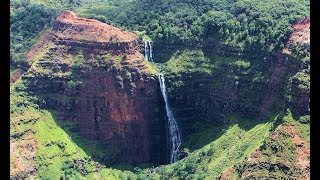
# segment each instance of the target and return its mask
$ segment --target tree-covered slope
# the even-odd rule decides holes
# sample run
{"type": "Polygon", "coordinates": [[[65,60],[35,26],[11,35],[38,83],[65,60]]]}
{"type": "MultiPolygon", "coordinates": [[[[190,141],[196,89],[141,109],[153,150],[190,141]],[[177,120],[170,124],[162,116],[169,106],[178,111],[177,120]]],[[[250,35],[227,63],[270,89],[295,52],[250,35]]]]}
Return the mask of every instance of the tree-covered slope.
{"type": "MultiPolygon", "coordinates": [[[[11,85],[10,90],[10,175],[13,180],[29,177],[37,179],[231,179],[289,178],[304,179],[310,178],[310,123],[309,94],[310,90],[309,17],[309,1],[290,0],[286,1],[275,0],[267,1],[244,0],[236,1],[202,0],[198,1],[180,0],[139,1],[135,0],[60,0],[12,0],[10,8],[10,66],[11,85]],[[102,52],[96,36],[82,35],[88,31],[75,32],[80,28],[57,28],[58,35],[64,35],[72,31],[71,43],[66,39],[65,44],[45,42],[36,47],[36,42],[42,42],[51,30],[57,16],[63,10],[73,10],[78,16],[95,19],[136,33],[138,38],[135,43],[141,41],[135,48],[138,54],[143,52],[142,39],[146,37],[153,41],[154,62],[143,61],[141,54],[132,56],[124,53],[110,57],[108,50],[102,52]],[[152,135],[150,144],[160,146],[166,139],[158,133],[166,128],[158,125],[165,117],[163,104],[156,77],[157,72],[163,73],[166,79],[169,102],[180,129],[182,137],[180,160],[172,164],[162,165],[153,162],[143,163],[121,163],[115,159],[128,158],[121,155],[121,148],[133,147],[126,150],[128,154],[140,148],[139,141],[126,142],[125,134],[131,132],[145,138],[146,134],[139,130],[139,126],[149,129],[152,135]],[[112,136],[121,128],[122,141],[115,141],[118,148],[107,146],[97,138],[90,139],[83,135],[90,128],[106,137],[112,136]],[[122,128],[120,121],[126,117],[132,119],[140,117],[134,113],[145,114],[147,125],[135,124],[122,128]],[[108,131],[104,131],[104,125],[111,122],[98,122],[103,116],[105,106],[110,109],[116,128],[110,126],[108,131]],[[112,109],[108,100],[110,92],[116,92],[113,101],[116,106],[112,109]],[[25,56],[32,48],[32,61],[27,62],[25,56]],[[154,100],[158,103],[148,103],[147,108],[139,105],[154,100]],[[147,91],[154,92],[152,97],[146,94],[147,91]],[[137,107],[142,110],[126,112],[137,107]],[[82,135],[79,129],[79,122],[82,123],[82,135]],[[115,149],[120,152],[115,158],[115,149]],[[150,79],[152,85],[146,86],[150,79]]],[[[162,147],[150,150],[156,154],[166,148],[162,147]]],[[[117,45],[122,43],[115,40],[117,45]]],[[[163,162],[167,161],[161,156],[163,162]]]]}
{"type": "Polygon", "coordinates": [[[295,0],[285,1],[274,0],[270,1],[253,1],[249,0],[233,1],[216,1],[208,0],[195,2],[184,0],[163,0],[154,2],[150,1],[129,1],[125,0],[117,1],[94,0],[96,1],[80,0],[65,1],[33,0],[11,0],[12,11],[10,15],[11,27],[11,56],[12,62],[18,62],[23,60],[23,54],[27,52],[30,48],[35,43],[40,32],[46,28],[50,22],[61,10],[66,9],[75,10],[80,16],[92,18],[134,31],[141,31],[151,36],[154,42],[180,44],[195,46],[201,46],[210,43],[222,44],[241,47],[247,56],[264,57],[272,53],[279,52],[285,45],[292,31],[291,25],[303,18],[309,16],[309,1],[299,1],[295,0]]]}

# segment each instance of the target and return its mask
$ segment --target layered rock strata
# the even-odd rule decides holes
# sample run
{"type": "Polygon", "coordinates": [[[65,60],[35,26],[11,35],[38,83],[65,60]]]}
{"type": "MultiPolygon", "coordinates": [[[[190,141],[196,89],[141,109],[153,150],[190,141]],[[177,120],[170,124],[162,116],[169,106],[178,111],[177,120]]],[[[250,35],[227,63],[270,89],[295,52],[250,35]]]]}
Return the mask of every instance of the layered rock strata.
{"type": "Polygon", "coordinates": [[[58,16],[51,29],[44,34],[35,48],[28,53],[26,57],[31,69],[22,77],[28,85],[28,90],[34,93],[39,99],[41,107],[55,110],[59,120],[72,121],[79,124],[72,129],[87,139],[99,140],[110,147],[106,151],[111,152],[114,158],[108,159],[108,162],[145,162],[166,163],[167,158],[165,113],[156,74],[153,68],[143,60],[143,56],[138,50],[138,36],[133,33],[91,19],[79,18],[72,11],[64,11],[58,16]]]}

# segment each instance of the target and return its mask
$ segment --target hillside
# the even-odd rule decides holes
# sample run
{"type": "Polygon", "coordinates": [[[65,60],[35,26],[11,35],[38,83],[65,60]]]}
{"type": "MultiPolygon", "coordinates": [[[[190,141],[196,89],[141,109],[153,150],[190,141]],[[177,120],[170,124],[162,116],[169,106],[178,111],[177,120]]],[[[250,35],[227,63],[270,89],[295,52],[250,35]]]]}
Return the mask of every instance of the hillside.
{"type": "Polygon", "coordinates": [[[310,34],[310,20],[308,16],[309,3],[292,1],[282,2],[275,0],[271,2],[242,1],[236,2],[204,1],[198,2],[162,0],[151,4],[143,1],[53,1],[24,1],[14,0],[10,5],[11,32],[10,137],[10,175],[12,179],[22,179],[28,177],[38,179],[248,179],[281,178],[310,179],[310,34]],[[154,56],[154,63],[146,60],[147,56],[154,56]]]}

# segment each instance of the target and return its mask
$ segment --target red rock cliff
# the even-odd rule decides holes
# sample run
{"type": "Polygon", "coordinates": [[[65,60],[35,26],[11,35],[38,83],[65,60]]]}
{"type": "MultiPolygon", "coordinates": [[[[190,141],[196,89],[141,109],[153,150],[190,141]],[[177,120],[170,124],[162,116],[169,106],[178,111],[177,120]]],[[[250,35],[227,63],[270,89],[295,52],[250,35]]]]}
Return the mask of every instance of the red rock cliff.
{"type": "MultiPolygon", "coordinates": [[[[287,69],[296,73],[294,67],[295,66],[293,62],[294,60],[291,55],[292,51],[296,46],[305,47],[305,51],[309,51],[310,39],[310,19],[302,19],[297,23],[293,25],[293,31],[285,47],[282,52],[278,54],[276,58],[276,62],[271,66],[272,73],[265,87],[265,92],[264,92],[260,107],[259,114],[257,118],[260,120],[266,119],[268,115],[267,115],[270,110],[274,105],[275,98],[280,92],[285,91],[280,89],[283,88],[285,78],[284,77],[287,69]]],[[[309,92],[300,93],[300,97],[299,103],[295,104],[295,106],[299,106],[298,110],[299,109],[303,109],[304,111],[308,111],[309,97],[309,92]]],[[[304,67],[299,67],[298,70],[302,68],[304,67]]]]}
{"type": "Polygon", "coordinates": [[[132,33],[91,19],[79,18],[71,11],[64,11],[57,18],[52,29],[44,34],[36,47],[28,53],[26,57],[31,67],[23,78],[30,83],[28,88],[40,97],[40,102],[43,107],[57,109],[59,119],[78,122],[78,127],[74,129],[87,139],[98,139],[109,146],[116,157],[109,162],[150,162],[165,163],[166,149],[165,113],[162,107],[163,103],[155,70],[143,59],[143,55],[138,50],[138,36],[132,33]]]}

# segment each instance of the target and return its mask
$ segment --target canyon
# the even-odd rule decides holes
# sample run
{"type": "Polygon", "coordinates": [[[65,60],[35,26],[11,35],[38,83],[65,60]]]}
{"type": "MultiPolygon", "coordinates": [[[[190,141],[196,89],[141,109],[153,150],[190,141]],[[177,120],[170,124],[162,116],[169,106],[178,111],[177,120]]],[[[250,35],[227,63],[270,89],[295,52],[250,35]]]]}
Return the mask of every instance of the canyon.
{"type": "MultiPolygon", "coordinates": [[[[301,46],[308,54],[310,19],[303,19],[293,26],[293,32],[283,50],[266,61],[258,61],[247,58],[236,48],[220,45],[214,45],[191,49],[179,45],[153,44],[134,33],[93,19],[81,18],[71,11],[62,11],[57,17],[51,28],[43,32],[36,46],[26,54],[27,72],[15,71],[10,82],[19,84],[14,88],[19,93],[29,93],[41,110],[49,110],[55,121],[63,129],[62,124],[72,124],[70,129],[65,129],[70,140],[76,137],[73,133],[78,134],[86,141],[94,140],[102,144],[105,157],[101,158],[94,154],[90,154],[94,160],[109,167],[119,163],[151,163],[155,165],[162,165],[176,162],[180,159],[184,162],[188,161],[218,136],[192,145],[192,139],[196,134],[214,127],[231,127],[234,116],[249,119],[251,124],[240,128],[247,130],[260,123],[268,124],[270,120],[288,109],[292,109],[292,117],[304,124],[308,124],[309,106],[309,60],[298,56],[294,49],[301,46]],[[170,57],[163,60],[161,54],[165,54],[170,57]],[[189,149],[193,154],[188,157],[189,149]]],[[[289,135],[297,149],[292,152],[298,155],[287,167],[300,168],[304,178],[309,178],[309,144],[305,142],[297,128],[291,124],[283,124],[263,142],[274,142],[289,135]]],[[[242,168],[229,167],[219,178],[230,179],[229,175],[239,170],[243,179],[257,177],[255,173],[261,170],[260,165],[263,164],[265,169],[282,166],[281,162],[275,165],[263,159],[267,153],[263,154],[264,146],[260,146],[242,162],[242,168]]],[[[37,141],[32,138],[36,131],[31,130],[26,134],[28,141],[23,141],[23,146],[29,145],[28,162],[23,165],[20,160],[15,164],[16,170],[34,175],[37,170],[32,162],[39,155],[35,155],[37,141]]],[[[12,147],[10,151],[16,152],[18,140],[21,134],[13,133],[12,147]]],[[[78,158],[74,163],[81,166],[81,175],[87,175],[78,158]]],[[[38,117],[29,122],[34,124],[42,120],[38,117]]],[[[215,150],[209,149],[205,155],[212,154],[215,150]]],[[[17,126],[20,122],[13,121],[13,128],[17,126]]],[[[226,129],[218,129],[222,136],[226,129]]],[[[292,157],[283,156],[284,161],[292,157]]],[[[18,102],[18,107],[25,102],[18,102]]],[[[242,135],[237,136],[241,141],[242,135]]],[[[203,160],[198,158],[197,162],[203,160]]],[[[295,174],[297,178],[301,175],[295,174]]]]}
{"type": "MultiPolygon", "coordinates": [[[[51,30],[43,35],[35,48],[26,55],[30,68],[23,78],[29,83],[28,90],[33,92],[40,97],[39,101],[42,106],[57,111],[59,119],[78,123],[74,130],[86,138],[93,139],[99,139],[115,149],[114,162],[153,162],[166,163],[168,159],[168,125],[166,120],[164,104],[157,78],[158,72],[145,64],[146,60],[152,60],[151,42],[146,41],[138,43],[138,36],[134,34],[95,20],[79,18],[72,11],[64,11],[57,18],[51,30]],[[140,54],[144,50],[145,55],[140,54]]],[[[174,90],[169,98],[182,129],[182,136],[186,136],[195,131],[192,127],[193,119],[203,119],[207,123],[216,125],[227,124],[229,120],[227,114],[234,113],[243,114],[261,121],[269,117],[274,97],[284,104],[284,94],[276,95],[278,91],[284,92],[282,79],[288,61],[283,57],[287,54],[279,54],[273,61],[271,78],[259,65],[239,66],[237,62],[220,64],[212,75],[200,73],[183,73],[179,76],[168,75],[168,88],[174,90]],[[176,81],[183,82],[184,86],[174,86],[176,81]],[[265,80],[256,81],[257,78],[268,79],[267,84],[265,80]]],[[[286,48],[295,41],[290,40],[286,48]]],[[[230,50],[226,48],[224,54],[230,50]]]]}

